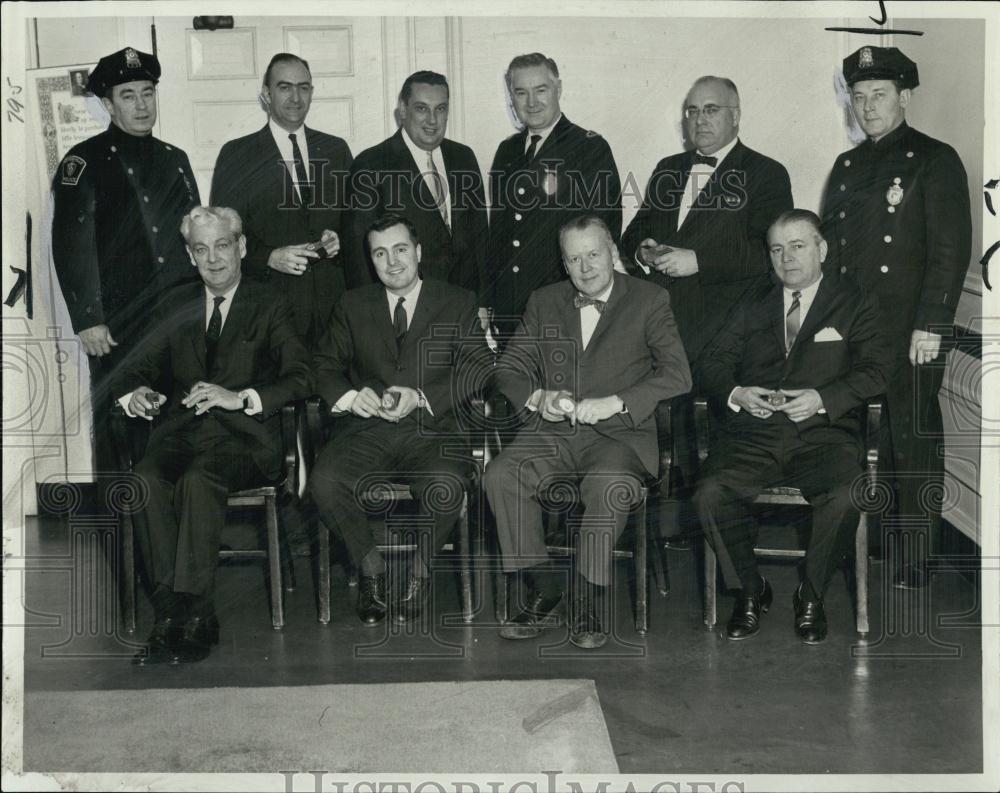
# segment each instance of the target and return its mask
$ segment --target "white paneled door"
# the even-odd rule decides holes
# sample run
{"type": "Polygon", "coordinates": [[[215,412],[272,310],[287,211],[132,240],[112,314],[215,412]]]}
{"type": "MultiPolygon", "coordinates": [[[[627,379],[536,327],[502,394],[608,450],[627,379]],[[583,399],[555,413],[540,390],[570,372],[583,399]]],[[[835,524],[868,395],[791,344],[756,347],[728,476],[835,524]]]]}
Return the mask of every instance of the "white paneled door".
{"type": "Polygon", "coordinates": [[[266,65],[276,52],[292,52],[310,63],[315,92],[306,125],[345,138],[354,154],[385,138],[397,87],[386,84],[383,24],[381,18],[305,17],[237,17],[233,30],[194,30],[191,17],[155,17],[158,56],[164,69],[159,88],[160,114],[159,137],[184,149],[191,159],[203,201],[208,201],[213,168],[220,148],[227,141],[260,129],[267,117],[258,98],[266,65]]]}

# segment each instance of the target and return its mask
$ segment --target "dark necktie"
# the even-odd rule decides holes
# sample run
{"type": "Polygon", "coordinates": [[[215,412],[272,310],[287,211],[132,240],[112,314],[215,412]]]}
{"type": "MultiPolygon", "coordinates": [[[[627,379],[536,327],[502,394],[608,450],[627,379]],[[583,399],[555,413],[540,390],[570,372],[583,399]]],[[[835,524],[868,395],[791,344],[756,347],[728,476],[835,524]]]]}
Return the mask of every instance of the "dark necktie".
{"type": "Polygon", "coordinates": [[[407,331],[407,315],[404,307],[405,297],[399,297],[393,313],[393,323],[397,346],[401,347],[402,343],[407,331]]]}
{"type": "Polygon", "coordinates": [[[577,310],[587,306],[594,306],[597,310],[599,314],[603,314],[606,306],[606,301],[602,300],[598,300],[585,296],[581,294],[577,294],[574,298],[574,306],[577,310]]]}
{"type": "Polygon", "coordinates": [[[446,190],[441,176],[434,163],[431,151],[427,153],[427,172],[430,177],[431,188],[435,204],[446,226],[450,233],[446,200],[446,190]]]}
{"type": "Polygon", "coordinates": [[[706,164],[715,168],[718,162],[718,158],[713,156],[708,156],[702,155],[698,152],[694,152],[693,164],[706,164]]]}
{"type": "Polygon", "coordinates": [[[800,291],[792,291],[793,300],[785,319],[786,333],[786,354],[791,350],[800,329],[800,291]]]}
{"type": "Polygon", "coordinates": [[[297,141],[297,135],[291,132],[288,137],[291,141],[293,149],[293,157],[296,180],[298,187],[298,194],[300,201],[300,206],[309,207],[312,203],[312,191],[310,182],[308,180],[301,150],[297,141]]]}
{"type": "Polygon", "coordinates": [[[529,164],[534,158],[540,141],[542,136],[538,134],[534,134],[530,136],[530,144],[526,152],[525,157],[526,160],[529,164]]]}
{"type": "Polygon", "coordinates": [[[205,335],[206,353],[206,368],[209,372],[213,367],[216,348],[221,334],[222,322],[222,316],[220,308],[222,303],[226,298],[222,295],[213,297],[214,305],[205,335]]]}

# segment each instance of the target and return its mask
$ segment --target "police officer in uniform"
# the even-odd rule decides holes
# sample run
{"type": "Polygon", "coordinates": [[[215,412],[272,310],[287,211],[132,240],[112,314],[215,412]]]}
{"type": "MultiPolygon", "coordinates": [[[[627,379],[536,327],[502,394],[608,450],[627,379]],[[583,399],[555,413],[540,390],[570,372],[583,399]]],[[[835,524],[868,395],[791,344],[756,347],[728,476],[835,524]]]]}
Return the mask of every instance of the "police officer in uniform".
{"type": "Polygon", "coordinates": [[[970,202],[965,169],[954,148],[906,125],[905,112],[919,83],[917,65],[897,49],[865,46],[843,60],[843,74],[850,89],[854,114],[869,139],[837,157],[831,172],[823,208],[824,234],[830,245],[829,268],[855,278],[879,299],[881,320],[894,349],[894,366],[889,378],[883,427],[888,425],[888,445],[882,458],[893,472],[898,527],[907,531],[895,581],[896,587],[915,588],[926,584],[926,554],[933,552],[940,524],[940,493],[944,468],[939,448],[943,440],[938,394],[944,371],[942,337],[949,334],[971,255],[970,202]]]}
{"type": "Polygon", "coordinates": [[[180,232],[180,219],[200,201],[196,183],[186,152],[151,135],[157,117],[156,86],[162,70],[156,57],[129,47],[101,59],[89,77],[86,89],[101,99],[112,120],[107,130],[74,146],[64,157],[53,178],[54,215],[52,231],[52,255],[73,328],[87,354],[91,372],[91,405],[93,413],[95,472],[117,470],[111,447],[109,420],[116,371],[145,329],[145,324],[157,299],[177,283],[192,279],[193,273],[180,232]]]}
{"type": "Polygon", "coordinates": [[[513,331],[532,291],[564,278],[558,242],[558,229],[573,216],[587,213],[596,215],[608,226],[616,244],[621,234],[621,183],[609,144],[598,134],[573,124],[560,110],[561,83],[556,62],[539,52],[513,58],[505,75],[514,111],[525,129],[500,143],[491,167],[490,243],[487,264],[497,328],[504,337],[513,331]]]}

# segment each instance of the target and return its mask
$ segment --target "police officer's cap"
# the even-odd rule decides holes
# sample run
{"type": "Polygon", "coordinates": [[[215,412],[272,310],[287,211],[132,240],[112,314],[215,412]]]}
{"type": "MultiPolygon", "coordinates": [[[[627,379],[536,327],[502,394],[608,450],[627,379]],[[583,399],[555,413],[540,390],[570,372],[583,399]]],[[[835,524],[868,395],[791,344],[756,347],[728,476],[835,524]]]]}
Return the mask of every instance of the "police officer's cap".
{"type": "Polygon", "coordinates": [[[857,82],[867,80],[893,80],[900,82],[900,89],[912,89],[919,85],[917,65],[895,47],[864,46],[843,60],[843,72],[846,82],[850,86],[857,82]]]}
{"type": "Polygon", "coordinates": [[[100,97],[109,96],[112,88],[117,85],[135,81],[151,81],[156,84],[161,74],[160,63],[155,55],[141,52],[131,47],[127,47],[119,51],[101,58],[97,65],[88,78],[87,90],[100,97]]]}

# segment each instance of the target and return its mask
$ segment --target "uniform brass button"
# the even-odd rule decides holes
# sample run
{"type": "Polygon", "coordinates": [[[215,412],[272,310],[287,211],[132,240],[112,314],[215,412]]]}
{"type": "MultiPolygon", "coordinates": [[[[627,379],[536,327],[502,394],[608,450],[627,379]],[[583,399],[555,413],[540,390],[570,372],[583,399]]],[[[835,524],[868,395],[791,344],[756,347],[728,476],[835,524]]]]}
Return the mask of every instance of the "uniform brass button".
{"type": "Polygon", "coordinates": [[[165,145],[165,149],[169,151],[173,150],[171,149],[173,148],[169,145],[165,145]]]}
{"type": "Polygon", "coordinates": [[[842,238],[841,238],[840,243],[841,246],[846,246],[846,239],[842,238]]]}
{"type": "Polygon", "coordinates": [[[846,191],[846,184],[841,184],[839,188],[840,191],[846,191]]]}
{"type": "Polygon", "coordinates": [[[134,173],[133,168],[129,167],[127,171],[129,175],[132,175],[134,173]]]}
{"type": "Polygon", "coordinates": [[[846,274],[847,270],[846,266],[841,266],[840,269],[840,273],[842,274],[846,274]]]}
{"type": "Polygon", "coordinates": [[[182,167],[178,167],[178,172],[183,174],[184,172],[182,167]]]}
{"type": "Polygon", "coordinates": [[[163,264],[164,262],[164,257],[161,256],[157,258],[158,263],[163,264]]]}
{"type": "Polygon", "coordinates": [[[158,233],[158,227],[154,225],[152,228],[153,233],[158,233]]]}
{"type": "Polygon", "coordinates": [[[888,273],[889,269],[890,268],[886,265],[881,265],[880,270],[884,275],[884,273],[888,273]]]}
{"type": "Polygon", "coordinates": [[[892,239],[891,235],[885,235],[883,239],[885,243],[891,243],[892,239]]]}
{"type": "Polygon", "coordinates": [[[518,188],[518,195],[522,195],[525,193],[525,189],[522,187],[523,188],[518,188]]]}
{"type": "Polygon", "coordinates": [[[843,211],[842,210],[839,214],[839,218],[842,219],[843,219],[846,217],[846,213],[843,211]]]}
{"type": "Polygon", "coordinates": [[[895,207],[890,205],[890,206],[887,207],[887,211],[890,213],[894,213],[895,211],[895,207]]]}
{"type": "Polygon", "coordinates": [[[914,157],[914,152],[912,151],[908,151],[906,155],[907,158],[911,158],[914,157]]]}
{"type": "Polygon", "coordinates": [[[149,197],[147,196],[143,196],[143,198],[144,202],[148,203],[149,201],[149,197]]]}
{"type": "Polygon", "coordinates": [[[517,222],[518,221],[522,220],[522,216],[521,213],[515,213],[514,218],[517,222]]]}
{"type": "Polygon", "coordinates": [[[110,148],[111,152],[117,152],[117,150],[116,146],[112,145],[110,148]]]}
{"type": "Polygon", "coordinates": [[[851,160],[849,159],[845,159],[844,164],[845,167],[850,167],[851,163],[851,160]]]}
{"type": "Polygon", "coordinates": [[[519,273],[520,268],[518,268],[520,267],[516,265],[511,268],[513,273],[519,273]]]}
{"type": "Polygon", "coordinates": [[[516,248],[520,247],[520,243],[521,244],[519,240],[514,240],[512,244],[514,245],[512,246],[516,248]]]}

